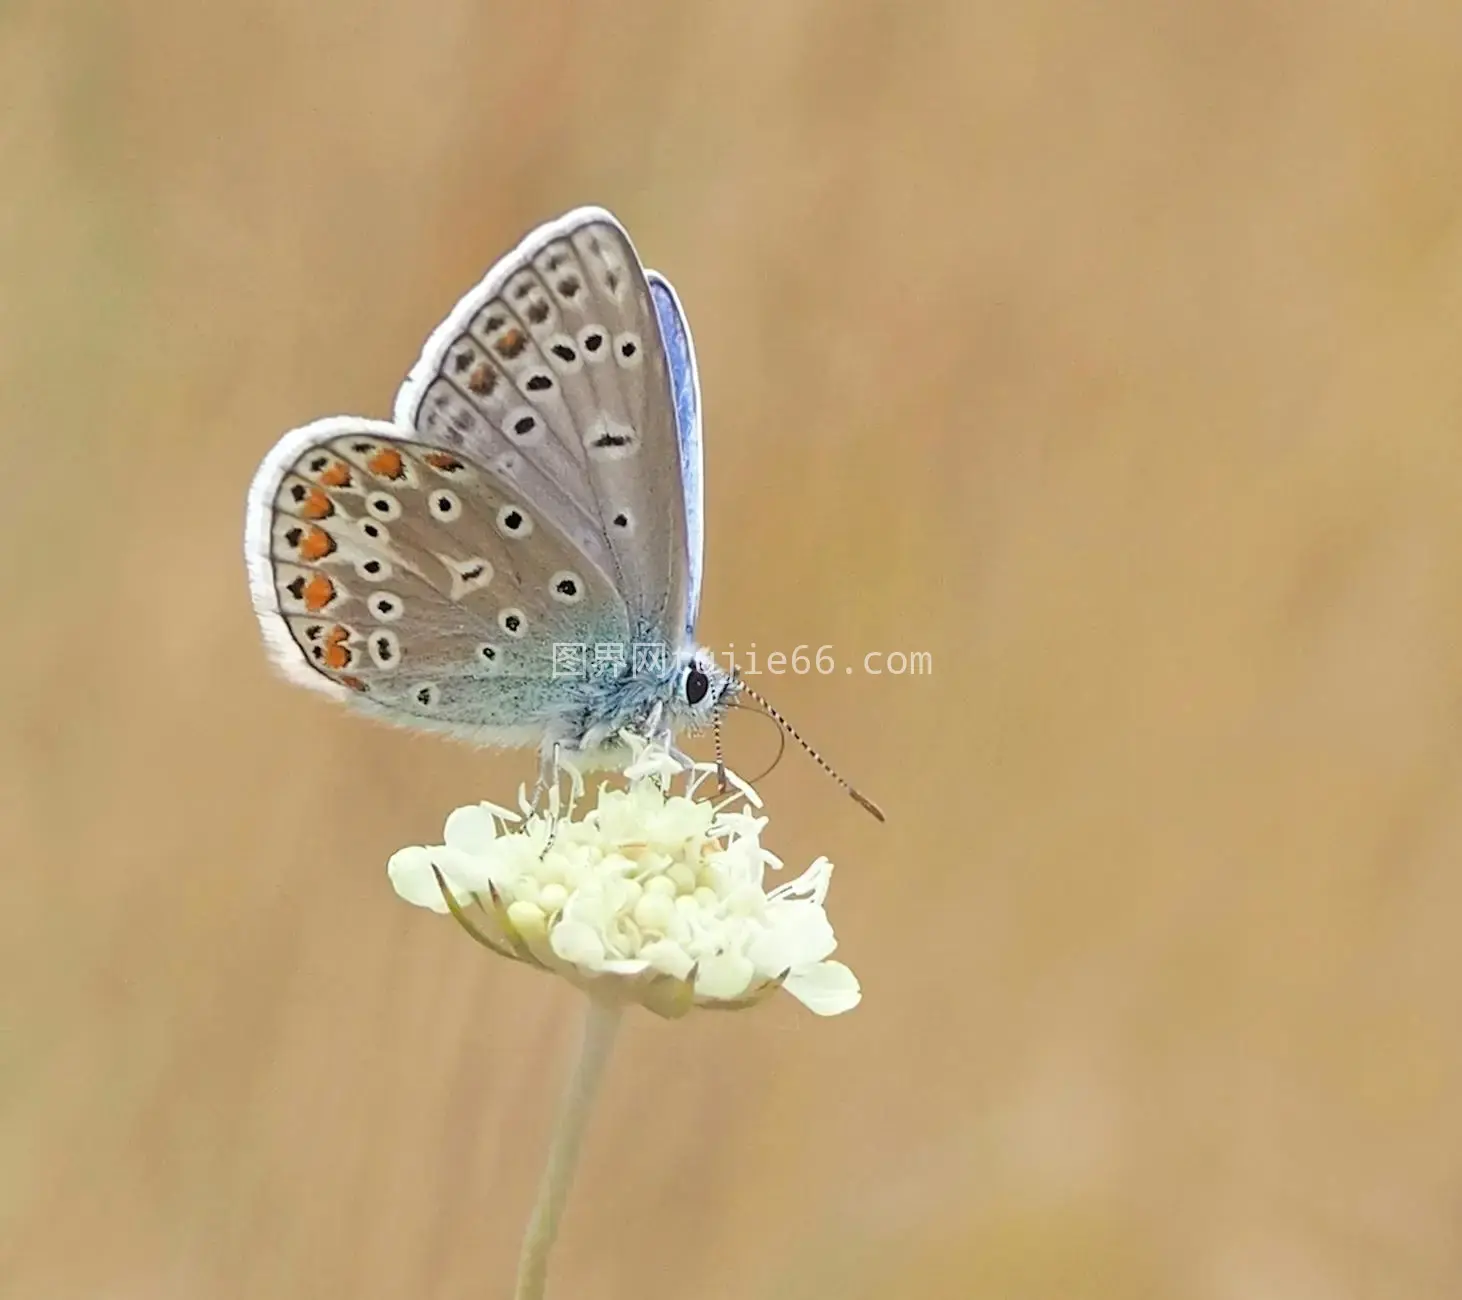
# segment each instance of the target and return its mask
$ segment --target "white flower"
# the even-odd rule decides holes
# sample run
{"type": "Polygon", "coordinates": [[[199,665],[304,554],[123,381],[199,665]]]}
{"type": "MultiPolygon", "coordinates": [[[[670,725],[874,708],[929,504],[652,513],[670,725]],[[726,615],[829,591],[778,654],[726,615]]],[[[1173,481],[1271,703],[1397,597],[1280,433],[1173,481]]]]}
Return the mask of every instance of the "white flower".
{"type": "Polygon", "coordinates": [[[783,864],[759,843],[768,819],[736,805],[761,806],[754,790],[727,772],[733,791],[717,799],[714,765],[685,766],[662,747],[623,732],[632,754],[623,789],[600,786],[595,806],[578,816],[572,799],[561,812],[557,790],[551,791],[546,813],[523,806],[523,817],[488,802],[456,809],[447,819],[441,846],[411,846],[392,855],[387,874],[406,901],[454,916],[474,938],[497,953],[560,974],[599,999],[641,1003],[662,1016],[679,1017],[695,1006],[728,1010],[754,1005],[782,987],[819,1015],[835,1015],[856,1007],[862,993],[851,969],[829,958],[837,944],[824,908],[833,865],[821,857],[796,879],[766,890],[763,877],[783,864]]]}

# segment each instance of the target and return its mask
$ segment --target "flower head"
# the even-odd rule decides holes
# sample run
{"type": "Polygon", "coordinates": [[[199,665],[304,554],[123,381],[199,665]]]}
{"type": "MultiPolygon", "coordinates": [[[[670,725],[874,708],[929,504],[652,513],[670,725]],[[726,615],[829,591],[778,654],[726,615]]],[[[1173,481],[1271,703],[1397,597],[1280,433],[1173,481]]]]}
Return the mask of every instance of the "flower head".
{"type": "Polygon", "coordinates": [[[754,1005],[782,987],[821,1016],[847,1012],[861,1000],[858,982],[846,965],[828,959],[837,944],[824,907],[833,865],[821,857],[797,878],[766,890],[765,873],[783,866],[759,841],[767,822],[755,791],[730,773],[731,794],[711,797],[715,765],[686,766],[660,746],[623,732],[633,755],[622,790],[601,785],[595,806],[578,814],[584,786],[577,775],[566,808],[553,789],[545,812],[535,811],[522,798],[522,815],[486,802],[457,809],[446,819],[442,846],[410,846],[393,855],[387,869],[396,891],[409,902],[453,915],[484,947],[561,975],[599,999],[641,1003],[664,1017],[682,1016],[694,1006],[729,1010],[754,1005]]]}

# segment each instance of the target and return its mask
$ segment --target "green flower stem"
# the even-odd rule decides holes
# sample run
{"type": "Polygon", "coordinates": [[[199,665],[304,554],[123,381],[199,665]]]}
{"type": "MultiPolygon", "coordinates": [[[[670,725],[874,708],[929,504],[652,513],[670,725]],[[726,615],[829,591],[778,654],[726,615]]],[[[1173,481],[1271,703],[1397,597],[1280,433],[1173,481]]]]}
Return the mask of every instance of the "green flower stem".
{"type": "Polygon", "coordinates": [[[622,1007],[588,998],[578,1055],[561,1101],[536,1202],[521,1250],[515,1300],[542,1300],[545,1293],[548,1260],[566,1202],[593,1102],[614,1042],[622,1007]]]}

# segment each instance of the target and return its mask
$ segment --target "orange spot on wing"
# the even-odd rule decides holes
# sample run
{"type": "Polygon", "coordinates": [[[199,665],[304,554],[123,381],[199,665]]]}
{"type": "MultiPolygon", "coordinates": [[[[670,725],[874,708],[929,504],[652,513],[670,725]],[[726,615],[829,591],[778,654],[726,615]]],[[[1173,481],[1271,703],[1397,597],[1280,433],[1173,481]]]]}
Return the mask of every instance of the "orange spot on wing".
{"type": "Polygon", "coordinates": [[[334,513],[334,506],[327,494],[320,490],[315,489],[310,491],[303,501],[300,506],[300,513],[302,517],[312,520],[327,518],[334,513]]]}
{"type": "Polygon", "coordinates": [[[490,395],[496,386],[497,378],[496,373],[488,366],[484,364],[479,364],[468,377],[467,386],[473,393],[483,396],[490,395]]]}
{"type": "Polygon", "coordinates": [[[340,679],[341,683],[353,690],[359,692],[366,692],[368,688],[366,683],[360,678],[350,675],[343,675],[340,679]]]}
{"type": "Polygon", "coordinates": [[[319,476],[318,481],[329,487],[345,487],[350,486],[352,479],[349,467],[344,463],[337,461],[328,466],[319,476]]]}
{"type": "Polygon", "coordinates": [[[404,461],[400,452],[394,448],[386,447],[380,449],[368,459],[367,466],[372,473],[390,480],[399,480],[405,476],[404,461]]]}
{"type": "Polygon", "coordinates": [[[448,473],[456,473],[464,468],[463,462],[448,452],[436,451],[427,454],[424,459],[433,468],[448,473]]]}
{"type": "Polygon", "coordinates": [[[349,637],[349,630],[342,625],[334,625],[326,635],[324,647],[320,657],[323,664],[327,667],[338,670],[348,667],[354,658],[354,654],[346,643],[349,637]]]}
{"type": "Polygon", "coordinates": [[[526,345],[526,337],[520,329],[513,327],[508,330],[496,341],[495,346],[500,355],[508,359],[514,359],[523,351],[526,345]]]}
{"type": "Polygon", "coordinates": [[[310,528],[299,543],[298,552],[303,559],[313,561],[325,558],[336,549],[335,540],[321,528],[310,528]]]}
{"type": "Polygon", "coordinates": [[[310,612],[319,612],[329,605],[336,595],[336,585],[325,575],[317,573],[312,576],[303,587],[303,598],[306,609],[310,612]]]}

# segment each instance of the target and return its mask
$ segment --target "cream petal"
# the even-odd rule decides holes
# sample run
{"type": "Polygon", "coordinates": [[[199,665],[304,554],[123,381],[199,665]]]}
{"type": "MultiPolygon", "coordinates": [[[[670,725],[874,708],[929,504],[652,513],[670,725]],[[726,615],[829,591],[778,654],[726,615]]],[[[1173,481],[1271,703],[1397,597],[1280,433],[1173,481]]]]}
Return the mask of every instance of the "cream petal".
{"type": "Polygon", "coordinates": [[[695,963],[682,946],[670,939],[659,939],[646,944],[640,950],[641,958],[648,962],[654,969],[678,979],[685,979],[695,963]]]}
{"type": "MultiPolygon", "coordinates": [[[[449,911],[432,869],[433,852],[422,846],[409,846],[394,853],[387,863],[388,877],[395,891],[407,902],[441,913],[449,911]]],[[[460,889],[450,878],[448,884],[456,901],[463,903],[470,901],[470,895],[460,889]]]]}
{"type": "Polygon", "coordinates": [[[603,941],[594,929],[578,921],[563,919],[550,931],[549,940],[553,951],[561,960],[592,969],[597,969],[604,960],[605,952],[603,941]]]}
{"type": "Polygon", "coordinates": [[[768,897],[775,900],[784,899],[805,899],[819,906],[824,903],[829,888],[833,865],[826,857],[819,857],[800,876],[769,891],[768,897]]]}
{"type": "Polygon", "coordinates": [[[636,781],[657,776],[673,779],[683,771],[683,765],[665,750],[647,746],[638,752],[630,764],[624,768],[624,777],[630,781],[636,781]]]}
{"type": "Polygon", "coordinates": [[[785,980],[784,988],[817,1015],[830,1016],[843,1013],[856,1007],[861,1000],[861,988],[853,972],[841,962],[830,961],[793,971],[785,980]]]}
{"type": "Polygon", "coordinates": [[[724,772],[727,782],[743,795],[749,805],[758,808],[763,807],[763,802],[753,787],[728,768],[724,772]]]}
{"type": "Polygon", "coordinates": [[[497,837],[497,824],[494,815],[484,805],[472,805],[458,808],[447,817],[444,829],[444,841],[447,846],[465,853],[477,853],[485,851],[497,837]]]}
{"type": "Polygon", "coordinates": [[[575,890],[566,901],[562,910],[563,920],[586,926],[597,933],[606,929],[614,920],[617,910],[607,890],[601,887],[600,882],[590,882],[575,890]]]}
{"type": "Polygon", "coordinates": [[[542,908],[533,902],[516,901],[508,905],[507,917],[511,926],[522,940],[530,944],[542,938],[546,930],[546,917],[542,908]]]}
{"type": "Polygon", "coordinates": [[[467,853],[458,848],[446,845],[433,847],[429,851],[433,862],[452,887],[455,893],[486,893],[490,882],[496,880],[492,860],[484,855],[467,853]]]}
{"type": "Polygon", "coordinates": [[[768,822],[768,818],[758,816],[741,811],[724,811],[715,818],[713,826],[717,833],[723,833],[755,842],[768,822]]]}
{"type": "Polygon", "coordinates": [[[836,939],[832,926],[822,908],[812,903],[780,900],[768,903],[765,916],[765,926],[752,941],[748,953],[759,969],[772,973],[820,962],[835,950],[836,939]]]}
{"type": "MultiPolygon", "coordinates": [[[[493,815],[500,821],[504,823],[520,823],[524,817],[518,812],[495,803],[485,800],[480,802],[477,806],[493,815]]],[[[524,788],[520,786],[520,800],[525,792],[524,788]]]]}
{"type": "Polygon", "coordinates": [[[738,884],[728,891],[724,900],[724,906],[727,914],[742,917],[762,917],[766,911],[766,903],[765,896],[759,888],[749,884],[738,884]]]}
{"type": "Polygon", "coordinates": [[[699,996],[722,1000],[730,1000],[741,996],[748,990],[756,976],[755,968],[749,959],[737,953],[721,953],[706,957],[698,964],[694,991],[699,996]]]}
{"type": "Polygon", "coordinates": [[[634,905],[633,918],[642,931],[657,932],[663,934],[669,930],[675,919],[676,912],[673,902],[660,892],[644,892],[634,905]]]}

